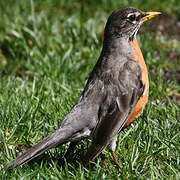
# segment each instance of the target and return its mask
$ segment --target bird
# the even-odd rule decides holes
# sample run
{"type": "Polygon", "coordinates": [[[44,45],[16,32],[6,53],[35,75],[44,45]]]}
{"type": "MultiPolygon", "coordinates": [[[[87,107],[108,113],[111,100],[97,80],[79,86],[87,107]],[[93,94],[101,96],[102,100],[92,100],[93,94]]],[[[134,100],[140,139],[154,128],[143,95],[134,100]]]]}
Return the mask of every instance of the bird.
{"type": "Polygon", "coordinates": [[[79,142],[83,139],[88,138],[92,140],[92,142],[84,156],[83,163],[86,166],[98,156],[101,155],[104,148],[108,147],[116,164],[119,165],[119,163],[115,153],[117,138],[122,129],[130,124],[140,116],[148,101],[149,91],[148,71],[140,48],[136,39],[136,35],[139,29],[144,22],[153,18],[161,14],[160,12],[145,12],[133,7],[122,7],[112,12],[107,21],[104,31],[104,35],[103,46],[99,57],[96,63],[76,104],[72,108],[70,112],[65,116],[62,122],[56,130],[41,141],[13,160],[7,165],[7,169],[12,169],[25,163],[35,158],[45,152],[53,148],[54,148],[71,141],[67,154],[72,152],[78,142],[79,142]]]}

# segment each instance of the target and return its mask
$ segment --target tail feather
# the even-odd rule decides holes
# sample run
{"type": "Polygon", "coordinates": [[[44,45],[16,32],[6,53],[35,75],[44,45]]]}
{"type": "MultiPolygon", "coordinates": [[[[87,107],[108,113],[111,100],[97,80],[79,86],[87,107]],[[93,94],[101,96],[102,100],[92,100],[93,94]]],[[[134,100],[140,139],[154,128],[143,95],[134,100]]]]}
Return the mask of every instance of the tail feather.
{"type": "Polygon", "coordinates": [[[71,135],[71,132],[70,134],[66,128],[66,130],[58,129],[53,133],[45,138],[40,142],[29,149],[21,155],[19,156],[14,160],[9,163],[7,167],[9,169],[11,169],[18,166],[23,164],[33,159],[52,148],[56,147],[61,144],[67,141],[68,139],[71,135]]]}

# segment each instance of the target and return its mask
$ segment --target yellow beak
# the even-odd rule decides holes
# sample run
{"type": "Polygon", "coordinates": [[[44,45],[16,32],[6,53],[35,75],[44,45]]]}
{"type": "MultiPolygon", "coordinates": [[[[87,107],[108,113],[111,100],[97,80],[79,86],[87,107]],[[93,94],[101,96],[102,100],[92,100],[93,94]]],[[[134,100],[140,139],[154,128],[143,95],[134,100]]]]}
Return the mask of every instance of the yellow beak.
{"type": "Polygon", "coordinates": [[[142,19],[143,23],[144,22],[153,18],[160,15],[162,13],[160,12],[146,12],[144,17],[142,19]]]}

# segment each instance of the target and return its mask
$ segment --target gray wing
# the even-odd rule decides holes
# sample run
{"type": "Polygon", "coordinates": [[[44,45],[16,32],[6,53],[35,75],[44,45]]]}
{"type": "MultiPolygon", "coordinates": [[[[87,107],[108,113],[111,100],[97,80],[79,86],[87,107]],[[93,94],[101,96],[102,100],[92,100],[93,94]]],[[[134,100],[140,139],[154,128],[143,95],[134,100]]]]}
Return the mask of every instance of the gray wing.
{"type": "Polygon", "coordinates": [[[94,131],[93,136],[93,141],[86,155],[85,160],[85,164],[97,157],[113,137],[118,134],[118,133],[122,128],[129,116],[133,110],[137,102],[142,95],[144,90],[144,86],[141,80],[141,71],[139,66],[137,62],[129,60],[122,67],[116,79],[113,74],[112,76],[111,72],[107,72],[101,76],[104,81],[104,99],[99,109],[98,116],[99,121],[94,131]]]}

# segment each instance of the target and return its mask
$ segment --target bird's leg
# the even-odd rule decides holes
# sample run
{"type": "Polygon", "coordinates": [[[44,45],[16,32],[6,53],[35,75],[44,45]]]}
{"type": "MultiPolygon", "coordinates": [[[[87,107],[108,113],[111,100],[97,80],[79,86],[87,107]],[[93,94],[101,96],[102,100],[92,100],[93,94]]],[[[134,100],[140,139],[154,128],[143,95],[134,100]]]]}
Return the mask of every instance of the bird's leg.
{"type": "Polygon", "coordinates": [[[105,159],[105,156],[102,152],[100,156],[104,167],[106,170],[107,168],[108,167],[105,159]]]}
{"type": "Polygon", "coordinates": [[[117,158],[115,153],[113,152],[115,151],[110,151],[111,155],[112,155],[113,159],[115,162],[117,169],[119,169],[119,162],[117,158]]]}
{"type": "Polygon", "coordinates": [[[67,152],[66,152],[64,157],[67,158],[71,155],[73,154],[71,153],[74,153],[75,146],[79,143],[77,142],[71,142],[68,149],[67,148],[67,152]]]}
{"type": "Polygon", "coordinates": [[[119,169],[119,162],[114,152],[116,148],[117,136],[118,135],[114,136],[110,141],[109,144],[108,148],[109,146],[109,150],[113,158],[113,159],[115,162],[117,169],[119,169]]]}

